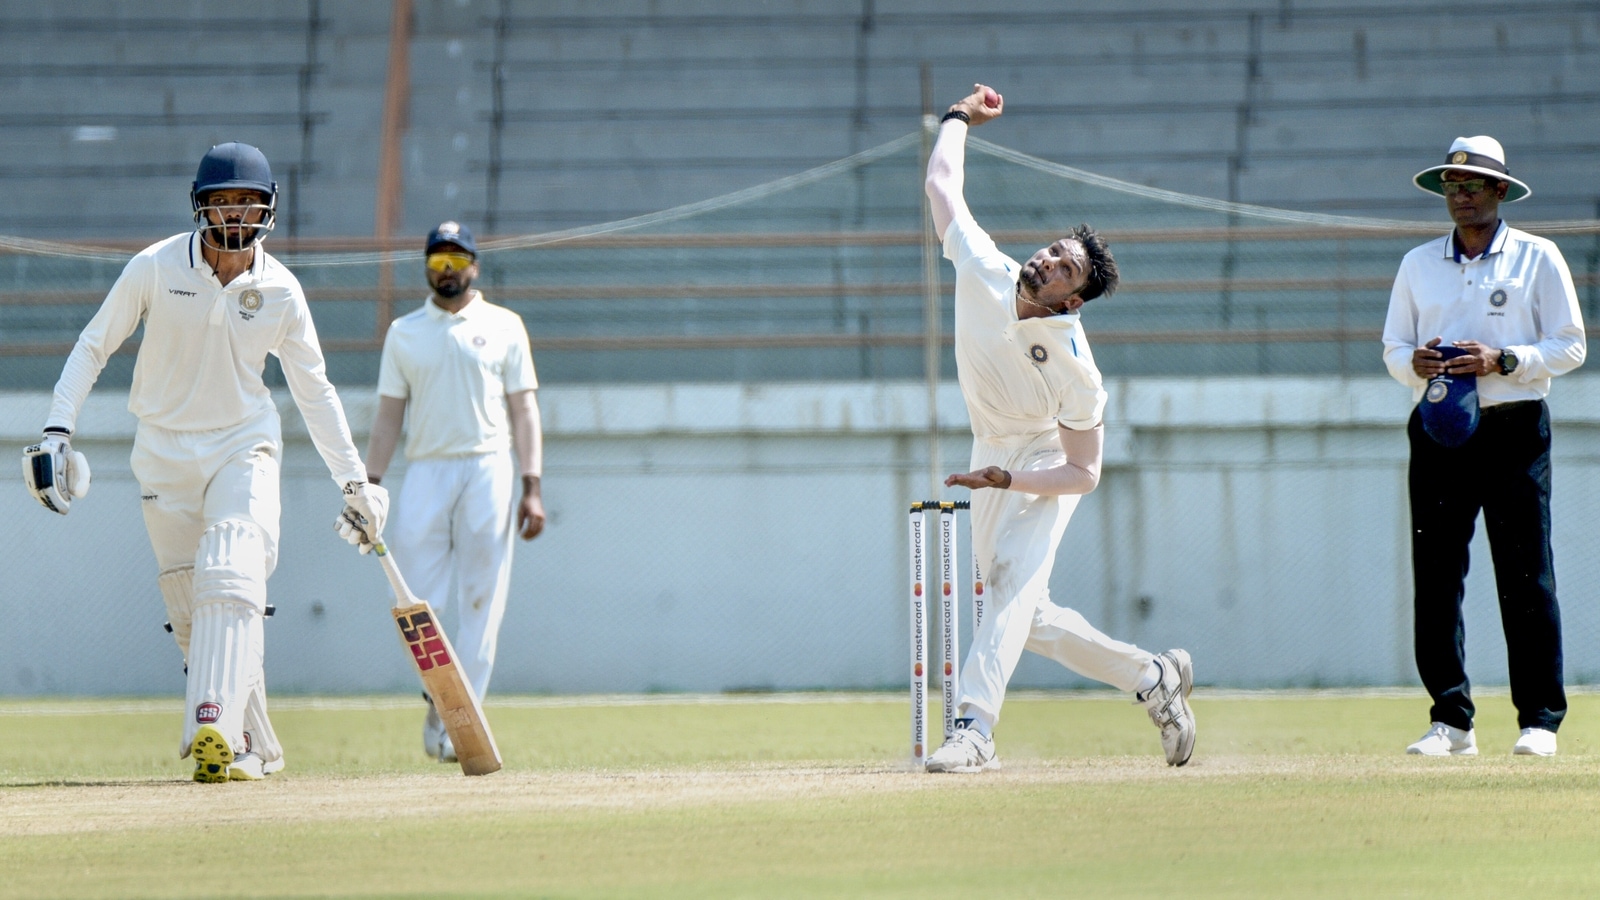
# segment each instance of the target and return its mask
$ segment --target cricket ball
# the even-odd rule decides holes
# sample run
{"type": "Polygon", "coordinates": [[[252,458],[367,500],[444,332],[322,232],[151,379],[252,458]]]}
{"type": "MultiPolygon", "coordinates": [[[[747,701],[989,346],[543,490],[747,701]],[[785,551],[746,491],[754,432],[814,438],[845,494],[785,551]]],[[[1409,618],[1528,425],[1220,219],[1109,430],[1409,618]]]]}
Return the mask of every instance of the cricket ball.
{"type": "Polygon", "coordinates": [[[998,108],[1000,105],[1000,96],[993,89],[985,87],[984,90],[984,102],[987,107],[992,108],[998,108]]]}

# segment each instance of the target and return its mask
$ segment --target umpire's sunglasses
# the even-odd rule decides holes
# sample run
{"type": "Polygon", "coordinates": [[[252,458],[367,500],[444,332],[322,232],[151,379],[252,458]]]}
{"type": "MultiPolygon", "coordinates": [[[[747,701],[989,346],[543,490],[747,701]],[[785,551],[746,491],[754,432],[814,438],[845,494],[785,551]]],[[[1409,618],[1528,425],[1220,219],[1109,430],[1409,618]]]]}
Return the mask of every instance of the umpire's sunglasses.
{"type": "Polygon", "coordinates": [[[431,271],[439,273],[450,273],[462,271],[471,266],[476,260],[468,254],[447,252],[426,255],[426,266],[431,271]]]}
{"type": "Polygon", "coordinates": [[[1498,184],[1497,180],[1493,182],[1487,179],[1474,179],[1465,181],[1441,181],[1442,192],[1447,196],[1453,195],[1459,192],[1464,192],[1470,194],[1477,194],[1482,192],[1492,183],[1498,184]]]}

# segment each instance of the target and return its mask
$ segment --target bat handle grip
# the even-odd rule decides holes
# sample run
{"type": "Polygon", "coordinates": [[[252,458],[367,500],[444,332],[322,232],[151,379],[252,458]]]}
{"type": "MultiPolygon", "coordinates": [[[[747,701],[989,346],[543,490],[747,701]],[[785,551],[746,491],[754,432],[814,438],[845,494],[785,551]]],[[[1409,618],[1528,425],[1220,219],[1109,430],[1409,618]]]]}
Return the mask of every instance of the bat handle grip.
{"type": "Polygon", "coordinates": [[[381,537],[373,542],[373,552],[377,556],[382,567],[395,592],[397,605],[414,605],[419,602],[405,581],[403,577],[381,537]]]}

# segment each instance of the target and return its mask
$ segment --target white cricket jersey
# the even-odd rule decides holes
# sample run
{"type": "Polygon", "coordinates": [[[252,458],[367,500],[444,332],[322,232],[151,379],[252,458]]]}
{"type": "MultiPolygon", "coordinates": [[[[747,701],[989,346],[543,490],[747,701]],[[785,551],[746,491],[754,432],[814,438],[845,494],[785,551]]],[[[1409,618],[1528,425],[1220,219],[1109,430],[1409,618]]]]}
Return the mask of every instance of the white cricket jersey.
{"type": "Polygon", "coordinates": [[[1403,259],[1393,287],[1383,336],[1385,365],[1395,379],[1413,388],[1415,399],[1420,399],[1428,381],[1415,373],[1411,361],[1414,350],[1437,335],[1445,347],[1456,341],[1474,340],[1491,347],[1511,349],[1520,362],[1513,374],[1478,376],[1476,386],[1482,406],[1547,397],[1552,377],[1577,369],[1586,357],[1586,336],[1572,276],[1557,246],[1551,241],[1509,227],[1502,221],[1486,252],[1475,260],[1461,257],[1452,233],[1411,250],[1403,259]]]}
{"type": "Polygon", "coordinates": [[[960,384],[975,437],[996,443],[1011,444],[1055,429],[1057,425],[1084,431],[1100,424],[1107,396],[1077,314],[1018,319],[1014,298],[1021,265],[1003,254],[968,214],[953,219],[944,237],[944,255],[955,265],[955,350],[960,384]]]}
{"type": "Polygon", "coordinates": [[[407,401],[408,415],[406,454],[409,460],[440,459],[501,451],[513,446],[506,396],[538,387],[527,331],[519,314],[488,302],[475,290],[458,314],[444,311],[429,296],[422,307],[391,323],[381,357],[378,394],[407,401]]]}
{"type": "Polygon", "coordinates": [[[324,360],[302,287],[290,272],[258,246],[252,266],[224,287],[203,258],[197,233],[175,235],[149,247],[130,260],[100,308],[80,335],[58,381],[47,426],[73,429],[82,404],[110,356],[143,322],[144,331],[132,378],[128,409],[142,421],[170,431],[206,431],[234,427],[277,409],[261,376],[269,353],[279,357],[286,382],[304,418],[313,442],[338,483],[365,479],[365,472],[336,393],[326,376],[324,360]]]}

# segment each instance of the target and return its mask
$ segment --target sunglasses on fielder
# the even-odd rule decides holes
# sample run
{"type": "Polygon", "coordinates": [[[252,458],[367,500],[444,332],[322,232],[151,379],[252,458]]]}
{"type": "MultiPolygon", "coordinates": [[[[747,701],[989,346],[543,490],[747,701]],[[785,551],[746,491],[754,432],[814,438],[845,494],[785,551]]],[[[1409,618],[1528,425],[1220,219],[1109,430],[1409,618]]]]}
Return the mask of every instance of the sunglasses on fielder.
{"type": "Polygon", "coordinates": [[[449,273],[462,271],[470,267],[475,261],[474,257],[463,253],[438,253],[426,255],[426,266],[431,271],[441,273],[449,273]]]}
{"type": "Polygon", "coordinates": [[[1482,192],[1493,184],[1498,184],[1498,182],[1485,179],[1473,179],[1465,181],[1441,181],[1441,188],[1444,194],[1448,196],[1463,192],[1470,194],[1477,194],[1482,192]]]}

